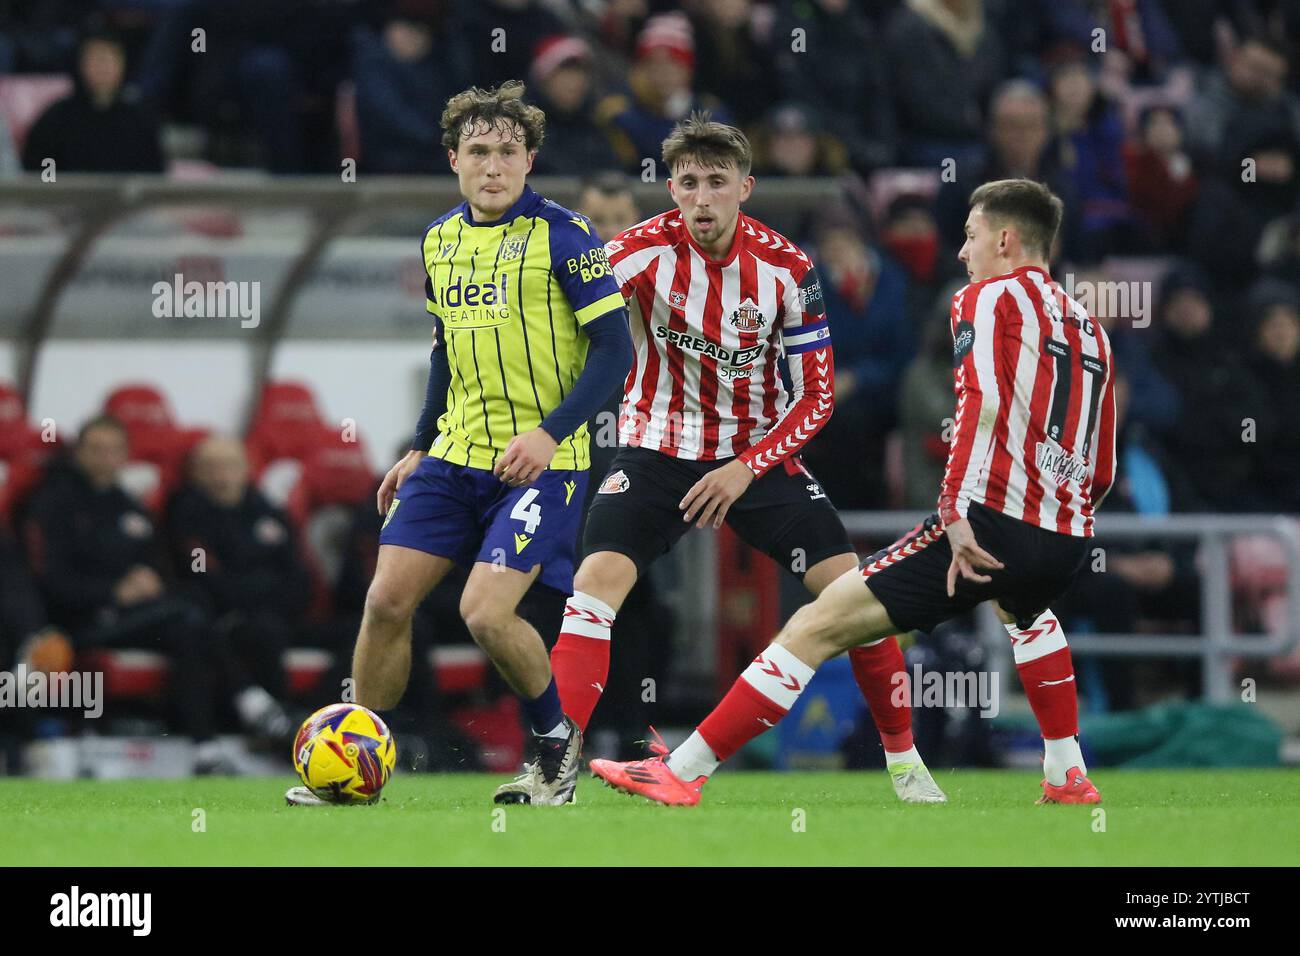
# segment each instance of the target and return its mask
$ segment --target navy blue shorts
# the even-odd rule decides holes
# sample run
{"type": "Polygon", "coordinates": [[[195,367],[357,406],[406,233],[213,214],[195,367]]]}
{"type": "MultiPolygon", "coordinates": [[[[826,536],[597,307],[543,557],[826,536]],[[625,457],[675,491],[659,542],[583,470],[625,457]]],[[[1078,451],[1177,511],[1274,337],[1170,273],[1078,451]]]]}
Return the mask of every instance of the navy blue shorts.
{"type": "Polygon", "coordinates": [[[502,565],[527,573],[540,563],[539,583],[567,594],[571,593],[577,534],[585,498],[587,470],[546,470],[529,487],[509,487],[488,470],[455,465],[429,455],[401,485],[380,532],[380,545],[397,545],[448,558],[465,568],[476,562],[502,565]]]}

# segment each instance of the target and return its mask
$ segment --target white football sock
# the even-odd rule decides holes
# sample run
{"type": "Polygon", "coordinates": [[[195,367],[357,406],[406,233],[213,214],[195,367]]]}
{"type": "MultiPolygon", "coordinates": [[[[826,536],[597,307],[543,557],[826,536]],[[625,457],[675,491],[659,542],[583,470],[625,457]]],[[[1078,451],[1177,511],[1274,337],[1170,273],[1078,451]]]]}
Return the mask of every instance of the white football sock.
{"type": "Polygon", "coordinates": [[[666,762],[668,767],[676,776],[685,781],[692,781],[701,776],[709,777],[721,763],[698,731],[694,731],[684,742],[669,755],[666,762]]]}
{"type": "Polygon", "coordinates": [[[900,764],[914,764],[923,765],[923,761],[917,749],[914,745],[906,751],[894,753],[885,751],[887,767],[891,767],[900,764]]]}
{"type": "Polygon", "coordinates": [[[534,736],[550,738],[564,738],[568,736],[568,727],[562,719],[553,729],[541,734],[536,734],[534,736]]]}
{"type": "Polygon", "coordinates": [[[1081,773],[1087,773],[1078,740],[1074,736],[1053,740],[1045,739],[1044,775],[1048,782],[1056,787],[1066,784],[1066,775],[1069,769],[1078,767],[1081,773]]]}

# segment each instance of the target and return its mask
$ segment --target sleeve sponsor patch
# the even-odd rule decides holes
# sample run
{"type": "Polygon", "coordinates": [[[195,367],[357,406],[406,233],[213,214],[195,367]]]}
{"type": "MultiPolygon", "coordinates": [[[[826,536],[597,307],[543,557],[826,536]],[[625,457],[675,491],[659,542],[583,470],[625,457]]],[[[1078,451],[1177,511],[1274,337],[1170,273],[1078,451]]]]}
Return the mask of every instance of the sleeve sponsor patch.
{"type": "Polygon", "coordinates": [[[975,336],[975,329],[970,322],[963,320],[956,325],[954,333],[953,368],[960,366],[973,347],[975,336]]]}
{"type": "Polygon", "coordinates": [[[823,295],[818,274],[815,268],[809,268],[799,285],[801,305],[805,313],[810,316],[820,316],[824,314],[825,310],[823,295]]]}

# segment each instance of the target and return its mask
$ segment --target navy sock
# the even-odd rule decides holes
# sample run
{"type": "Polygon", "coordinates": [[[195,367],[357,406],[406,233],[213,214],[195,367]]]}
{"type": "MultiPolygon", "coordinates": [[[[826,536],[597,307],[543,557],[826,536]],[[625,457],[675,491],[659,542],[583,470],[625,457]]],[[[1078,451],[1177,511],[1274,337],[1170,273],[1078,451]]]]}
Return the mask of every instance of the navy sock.
{"type": "Polygon", "coordinates": [[[534,734],[543,735],[550,731],[563,721],[563,713],[555,680],[553,676],[545,691],[538,697],[532,700],[522,699],[523,708],[534,734]]]}

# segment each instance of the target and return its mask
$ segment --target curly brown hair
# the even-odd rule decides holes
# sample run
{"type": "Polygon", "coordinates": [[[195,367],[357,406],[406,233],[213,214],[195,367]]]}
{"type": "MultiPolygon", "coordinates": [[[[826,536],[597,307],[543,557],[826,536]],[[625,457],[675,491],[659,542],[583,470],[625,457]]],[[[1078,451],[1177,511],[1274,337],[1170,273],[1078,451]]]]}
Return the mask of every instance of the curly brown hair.
{"type": "Polygon", "coordinates": [[[508,138],[518,139],[521,130],[526,148],[530,152],[540,148],[545,136],[545,115],[542,109],[522,102],[525,86],[520,80],[510,80],[486,91],[476,86],[450,97],[442,114],[440,124],[443,131],[442,143],[448,150],[457,151],[462,138],[497,128],[508,138]]]}
{"type": "Polygon", "coordinates": [[[740,129],[713,120],[707,111],[695,111],[688,118],[677,123],[670,134],[662,143],[662,160],[671,173],[680,162],[692,160],[706,168],[734,166],[742,177],[748,175],[751,169],[753,152],[750,142],[740,129]]]}

